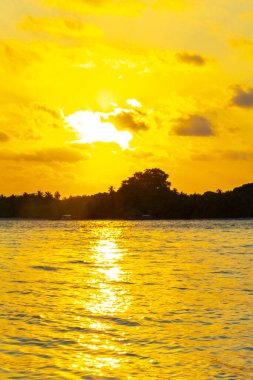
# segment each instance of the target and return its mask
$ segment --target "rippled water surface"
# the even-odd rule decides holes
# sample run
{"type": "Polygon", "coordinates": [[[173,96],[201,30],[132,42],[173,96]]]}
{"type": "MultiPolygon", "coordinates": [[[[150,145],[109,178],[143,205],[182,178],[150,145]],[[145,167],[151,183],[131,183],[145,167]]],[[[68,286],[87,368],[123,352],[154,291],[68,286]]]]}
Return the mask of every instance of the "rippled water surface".
{"type": "Polygon", "coordinates": [[[12,221],[0,220],[0,321],[1,325],[0,346],[0,379],[112,379],[253,379],[252,342],[252,295],[253,221],[248,220],[204,221],[96,221],[92,222],[60,221],[12,221]]]}

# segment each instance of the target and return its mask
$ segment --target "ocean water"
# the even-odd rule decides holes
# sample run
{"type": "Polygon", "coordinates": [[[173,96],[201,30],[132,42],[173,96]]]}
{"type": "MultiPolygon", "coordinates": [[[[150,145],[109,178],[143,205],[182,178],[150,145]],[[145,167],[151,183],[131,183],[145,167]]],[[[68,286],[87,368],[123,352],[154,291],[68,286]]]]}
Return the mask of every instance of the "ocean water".
{"type": "Polygon", "coordinates": [[[201,379],[253,379],[252,309],[253,287],[252,261],[253,257],[253,220],[193,221],[22,221],[0,220],[0,379],[39,379],[43,380],[80,379],[114,380],[119,379],[201,379]]]}

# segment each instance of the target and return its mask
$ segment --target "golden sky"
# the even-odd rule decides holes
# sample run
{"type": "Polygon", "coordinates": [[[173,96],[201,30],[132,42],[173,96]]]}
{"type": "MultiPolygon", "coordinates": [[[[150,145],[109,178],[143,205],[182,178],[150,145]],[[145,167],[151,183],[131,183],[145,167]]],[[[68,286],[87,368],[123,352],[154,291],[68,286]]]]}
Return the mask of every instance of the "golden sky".
{"type": "Polygon", "coordinates": [[[89,194],[108,190],[110,184],[117,188],[121,181],[137,171],[157,167],[169,173],[172,186],[184,192],[201,192],[219,189],[227,190],[253,180],[253,0],[32,0],[0,0],[0,147],[1,193],[5,194],[41,191],[59,191],[64,195],[89,194]]]}

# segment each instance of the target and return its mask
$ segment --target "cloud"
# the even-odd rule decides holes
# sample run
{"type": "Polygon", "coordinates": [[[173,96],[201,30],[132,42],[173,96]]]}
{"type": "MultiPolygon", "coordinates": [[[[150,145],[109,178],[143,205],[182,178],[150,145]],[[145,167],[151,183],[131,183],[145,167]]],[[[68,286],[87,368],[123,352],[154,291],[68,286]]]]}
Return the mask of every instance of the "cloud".
{"type": "Polygon", "coordinates": [[[31,44],[20,41],[12,40],[6,40],[4,41],[0,41],[0,49],[1,65],[13,73],[13,71],[17,71],[31,65],[34,62],[41,60],[41,56],[34,48],[31,44]]]}
{"type": "Polygon", "coordinates": [[[194,154],[191,156],[192,160],[197,161],[217,161],[221,162],[221,160],[236,161],[244,161],[248,162],[253,160],[253,151],[234,150],[220,151],[222,150],[217,150],[207,153],[200,153],[194,154]]]}
{"type": "Polygon", "coordinates": [[[232,99],[232,104],[237,106],[245,108],[249,108],[253,107],[253,88],[249,88],[249,89],[244,91],[240,86],[237,86],[235,90],[236,90],[236,94],[235,95],[232,99]]]}
{"type": "Polygon", "coordinates": [[[26,161],[31,162],[50,163],[54,162],[73,163],[83,160],[85,158],[81,152],[67,148],[48,148],[46,149],[37,150],[29,152],[23,152],[19,153],[6,151],[0,153],[0,159],[3,160],[26,161]]]}
{"type": "Polygon", "coordinates": [[[252,59],[253,47],[253,40],[252,40],[248,38],[242,38],[238,37],[240,38],[230,38],[228,41],[229,45],[233,48],[239,51],[240,51],[245,58],[245,56],[251,59],[252,59]]]}
{"type": "Polygon", "coordinates": [[[173,132],[177,135],[182,136],[204,136],[202,137],[210,136],[214,135],[213,128],[211,122],[206,118],[202,116],[196,115],[192,114],[194,115],[190,115],[186,118],[182,118],[176,119],[175,124],[173,128],[173,132]]]}
{"type": "Polygon", "coordinates": [[[113,112],[107,114],[103,114],[103,118],[108,121],[113,123],[119,130],[126,129],[137,132],[140,131],[147,131],[149,128],[147,121],[148,110],[143,111],[143,107],[141,103],[136,99],[127,99],[126,102],[129,107],[127,108],[120,108],[115,105],[116,107],[113,112]]]}
{"type": "Polygon", "coordinates": [[[19,25],[20,29],[36,32],[41,32],[46,33],[52,35],[57,35],[65,37],[98,37],[102,36],[102,32],[99,28],[94,25],[84,22],[78,18],[59,18],[39,17],[27,16],[19,25]]]}
{"type": "Polygon", "coordinates": [[[202,154],[201,153],[199,154],[192,154],[191,159],[194,161],[203,161],[207,162],[210,161],[214,161],[212,160],[216,157],[212,154],[204,154],[206,153],[202,154]]]}
{"type": "Polygon", "coordinates": [[[138,159],[147,160],[151,159],[157,156],[153,153],[151,152],[139,151],[141,152],[137,151],[132,151],[134,152],[131,152],[133,157],[138,159]]]}
{"type": "Polygon", "coordinates": [[[6,142],[10,140],[10,138],[6,133],[2,132],[0,132],[0,142],[6,142]]]}
{"type": "Polygon", "coordinates": [[[122,1],[114,0],[71,0],[73,1],[65,0],[43,0],[48,5],[50,5],[62,10],[72,12],[76,12],[80,14],[105,14],[112,15],[110,14],[119,15],[128,15],[126,16],[138,15],[145,6],[144,2],[141,0],[120,0],[122,1]]]}
{"type": "Polygon", "coordinates": [[[177,11],[181,11],[192,5],[193,5],[194,0],[188,1],[190,0],[169,0],[171,1],[165,0],[158,0],[154,3],[153,7],[154,9],[159,10],[177,11]]]}
{"type": "Polygon", "coordinates": [[[129,99],[125,102],[132,107],[138,107],[136,108],[142,107],[142,104],[136,99],[129,99]]]}
{"type": "MultiPolygon", "coordinates": [[[[128,54],[122,50],[120,53],[120,57],[116,58],[108,58],[101,57],[101,62],[105,65],[112,68],[112,69],[116,71],[120,71],[120,75],[123,77],[126,72],[127,71],[131,70],[135,72],[137,74],[141,75],[150,73],[150,69],[146,66],[148,65],[147,57],[143,57],[142,55],[134,55],[125,56],[128,54]]],[[[116,50],[114,51],[115,57],[117,57],[119,53],[120,52],[116,50]]]]}
{"type": "Polygon", "coordinates": [[[186,52],[176,53],[176,57],[180,62],[197,66],[202,66],[206,64],[206,62],[205,58],[200,55],[186,52]]]}
{"type": "Polygon", "coordinates": [[[59,111],[54,109],[50,108],[43,104],[35,103],[34,105],[34,109],[40,111],[45,112],[45,113],[50,115],[53,118],[57,120],[62,120],[62,117],[59,111]]]}
{"type": "Polygon", "coordinates": [[[253,159],[253,151],[229,151],[223,154],[224,158],[226,158],[230,160],[237,161],[248,161],[253,159]]]}
{"type": "Polygon", "coordinates": [[[114,115],[109,116],[108,121],[112,122],[118,129],[129,129],[133,131],[145,131],[149,129],[148,125],[142,120],[142,111],[141,113],[136,110],[122,110],[121,112],[114,115]]]}
{"type": "Polygon", "coordinates": [[[107,114],[103,114],[98,112],[84,111],[78,111],[65,117],[66,123],[74,130],[79,133],[80,139],[73,142],[85,143],[90,144],[97,142],[110,143],[114,142],[121,146],[123,150],[129,148],[129,143],[132,138],[132,134],[128,131],[119,131],[110,121],[107,114]]]}
{"type": "Polygon", "coordinates": [[[81,69],[93,69],[97,67],[97,65],[92,61],[86,61],[88,62],[77,64],[76,64],[73,66],[81,69]]]}

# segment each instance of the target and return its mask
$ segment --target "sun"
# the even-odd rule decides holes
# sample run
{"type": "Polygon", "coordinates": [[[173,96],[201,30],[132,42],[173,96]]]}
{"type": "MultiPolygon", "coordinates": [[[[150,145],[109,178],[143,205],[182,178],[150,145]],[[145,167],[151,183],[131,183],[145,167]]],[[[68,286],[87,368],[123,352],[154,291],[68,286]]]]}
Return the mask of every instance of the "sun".
{"type": "Polygon", "coordinates": [[[99,112],[85,111],[78,111],[65,117],[65,120],[68,125],[78,132],[80,138],[74,142],[82,143],[86,143],[105,142],[105,143],[114,142],[121,146],[122,149],[126,149],[129,148],[129,143],[133,138],[132,134],[128,131],[119,131],[111,122],[103,121],[102,117],[105,116],[99,112]]]}

